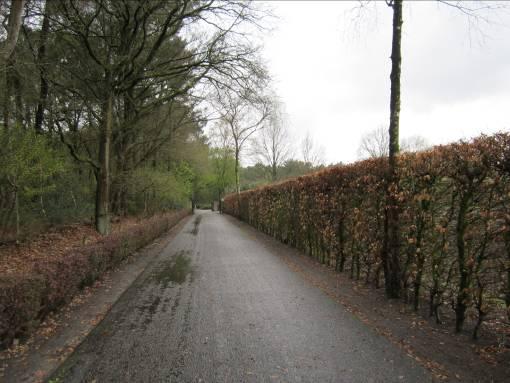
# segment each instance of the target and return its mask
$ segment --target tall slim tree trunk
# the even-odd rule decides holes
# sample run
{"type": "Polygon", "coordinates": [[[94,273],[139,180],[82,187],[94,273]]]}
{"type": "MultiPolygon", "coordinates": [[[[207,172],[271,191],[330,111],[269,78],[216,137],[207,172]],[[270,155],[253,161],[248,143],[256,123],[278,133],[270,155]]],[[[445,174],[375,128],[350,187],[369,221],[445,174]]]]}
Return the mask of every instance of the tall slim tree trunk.
{"type": "Polygon", "coordinates": [[[467,265],[465,242],[465,235],[467,227],[466,218],[472,196],[471,187],[461,198],[459,202],[459,210],[457,220],[456,234],[457,252],[457,258],[459,273],[459,287],[457,295],[457,299],[455,308],[456,318],[456,325],[455,330],[457,333],[462,331],[465,319],[469,296],[469,289],[471,284],[472,266],[467,265]]]}
{"type": "Polygon", "coordinates": [[[132,136],[128,129],[134,118],[133,93],[133,89],[129,89],[123,96],[123,114],[124,122],[116,132],[118,134],[114,138],[114,144],[112,143],[113,158],[116,162],[112,166],[116,171],[116,181],[113,193],[116,195],[114,206],[112,206],[112,212],[117,215],[123,216],[127,214],[127,192],[128,194],[127,177],[128,173],[132,170],[133,158],[129,155],[128,150],[129,146],[132,142],[132,136]]]}
{"type": "Polygon", "coordinates": [[[7,132],[9,130],[10,122],[11,95],[12,87],[11,75],[12,69],[12,61],[10,57],[6,63],[3,69],[3,74],[4,78],[5,88],[3,91],[3,98],[2,102],[3,106],[3,122],[4,128],[7,132]]]}
{"type": "MultiPolygon", "coordinates": [[[[510,266],[506,270],[506,282],[504,292],[505,290],[505,301],[507,312],[507,317],[509,321],[510,319],[510,266]]],[[[510,265],[510,233],[506,232],[504,237],[505,243],[506,257],[508,264],[509,265],[510,265]]],[[[508,226],[508,222],[507,220],[507,224],[508,226]]]]}
{"type": "Polygon", "coordinates": [[[44,62],[46,59],[46,46],[49,29],[49,24],[48,11],[50,0],[46,0],[43,19],[37,56],[37,65],[39,66],[40,78],[40,83],[39,98],[35,118],[35,131],[38,133],[42,133],[42,128],[44,116],[44,110],[46,109],[46,105],[48,94],[48,83],[46,79],[46,66],[44,62]]]}
{"type": "Polygon", "coordinates": [[[11,94],[13,87],[13,74],[14,68],[13,53],[16,46],[23,19],[22,19],[25,0],[12,0],[9,15],[7,29],[7,36],[5,41],[0,46],[1,66],[3,70],[5,85],[3,97],[3,121],[5,130],[9,130],[10,120],[11,94]]]}
{"type": "Polygon", "coordinates": [[[16,71],[13,66],[12,76],[14,93],[15,107],[15,122],[17,127],[19,128],[23,127],[23,105],[22,92],[23,92],[21,79],[18,71],[16,71]]]}
{"type": "Polygon", "coordinates": [[[272,173],[272,180],[274,183],[277,179],[277,164],[278,166],[277,155],[276,156],[277,149],[275,144],[275,140],[273,138],[272,155],[271,167],[272,173]]]}
{"type": "Polygon", "coordinates": [[[24,6],[25,6],[25,0],[12,0],[10,8],[7,31],[7,37],[1,47],[2,56],[3,60],[8,60],[14,50],[17,43],[20,29],[23,21],[22,19],[24,6]]]}
{"type": "Polygon", "coordinates": [[[237,147],[235,150],[235,170],[236,188],[236,192],[238,196],[240,193],[240,186],[239,167],[239,150],[237,147]]]}
{"type": "Polygon", "coordinates": [[[15,204],[16,224],[16,243],[19,243],[20,235],[20,220],[19,201],[19,192],[17,186],[15,189],[15,204]]]}
{"type": "MultiPolygon", "coordinates": [[[[14,62],[13,53],[18,41],[19,34],[23,21],[23,11],[25,4],[25,0],[12,0],[9,15],[7,29],[7,36],[5,41],[0,45],[1,61],[4,72],[5,88],[4,92],[3,107],[4,111],[3,114],[4,126],[5,130],[9,130],[10,118],[10,111],[11,93],[13,88],[14,70],[14,62]]],[[[19,98],[16,98],[18,124],[19,122],[19,102],[19,98]]]]}
{"type": "Polygon", "coordinates": [[[102,108],[102,119],[100,133],[99,162],[100,166],[97,179],[96,196],[96,202],[95,221],[96,229],[100,234],[105,235],[109,234],[110,230],[110,213],[109,209],[110,181],[110,147],[112,131],[113,109],[113,94],[109,93],[104,102],[102,108]]]}
{"type": "Polygon", "coordinates": [[[235,172],[236,192],[237,196],[238,216],[241,217],[241,207],[240,188],[240,184],[239,167],[239,163],[240,151],[238,146],[236,142],[235,155],[235,164],[234,168],[235,172]]]}
{"type": "Polygon", "coordinates": [[[386,291],[387,296],[391,298],[396,298],[400,296],[401,290],[400,244],[399,231],[398,186],[397,157],[399,150],[399,133],[400,99],[401,55],[401,42],[403,18],[402,17],[402,0],[393,0],[391,4],[393,11],[393,26],[392,49],[391,57],[392,63],[392,68],[390,77],[391,83],[390,110],[389,141],[389,160],[387,194],[387,201],[385,225],[385,237],[383,255],[386,291]]]}

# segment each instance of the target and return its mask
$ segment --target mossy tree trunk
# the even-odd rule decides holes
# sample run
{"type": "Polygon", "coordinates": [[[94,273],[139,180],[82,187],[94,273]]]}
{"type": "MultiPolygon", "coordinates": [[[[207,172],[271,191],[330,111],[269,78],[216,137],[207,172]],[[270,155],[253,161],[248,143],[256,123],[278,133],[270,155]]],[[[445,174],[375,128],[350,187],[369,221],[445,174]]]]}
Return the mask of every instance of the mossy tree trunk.
{"type": "Polygon", "coordinates": [[[399,150],[399,134],[400,100],[401,56],[401,42],[403,18],[402,17],[402,0],[395,0],[388,3],[393,11],[393,30],[391,59],[392,63],[392,68],[390,77],[391,83],[390,108],[389,143],[389,161],[387,185],[387,202],[385,222],[385,237],[382,256],[384,267],[386,294],[389,298],[398,298],[401,293],[400,243],[399,232],[398,189],[397,158],[399,150]]]}

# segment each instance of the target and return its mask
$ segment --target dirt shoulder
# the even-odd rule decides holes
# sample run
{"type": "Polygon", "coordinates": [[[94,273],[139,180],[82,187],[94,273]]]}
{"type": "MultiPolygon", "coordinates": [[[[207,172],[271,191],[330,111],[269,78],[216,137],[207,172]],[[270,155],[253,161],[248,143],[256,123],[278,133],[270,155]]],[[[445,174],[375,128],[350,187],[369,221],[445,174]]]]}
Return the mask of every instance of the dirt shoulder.
{"type": "Polygon", "coordinates": [[[384,289],[376,289],[363,283],[351,280],[346,273],[337,273],[331,268],[326,266],[286,245],[275,242],[272,238],[255,230],[244,223],[239,223],[250,229],[268,247],[278,254],[290,268],[301,275],[309,283],[319,288],[326,294],[342,305],[360,320],[401,348],[412,358],[431,371],[438,380],[470,382],[507,382],[510,375],[510,348],[501,343],[485,330],[478,341],[473,341],[469,333],[455,335],[451,330],[452,326],[449,322],[439,325],[422,313],[415,313],[410,306],[401,301],[388,301],[384,295],[384,289]]]}
{"type": "MultiPolygon", "coordinates": [[[[111,307],[154,259],[169,243],[188,221],[191,217],[186,217],[166,234],[131,256],[114,270],[107,273],[90,287],[86,288],[68,304],[57,311],[49,315],[32,336],[28,340],[0,353],[0,380],[8,382],[41,382],[53,372],[73,351],[103,318],[111,307]]],[[[82,232],[78,230],[80,234],[72,236],[79,241],[82,232]]],[[[92,232],[89,241],[94,237],[92,232]]],[[[70,241],[69,237],[63,240],[70,241]]]]}

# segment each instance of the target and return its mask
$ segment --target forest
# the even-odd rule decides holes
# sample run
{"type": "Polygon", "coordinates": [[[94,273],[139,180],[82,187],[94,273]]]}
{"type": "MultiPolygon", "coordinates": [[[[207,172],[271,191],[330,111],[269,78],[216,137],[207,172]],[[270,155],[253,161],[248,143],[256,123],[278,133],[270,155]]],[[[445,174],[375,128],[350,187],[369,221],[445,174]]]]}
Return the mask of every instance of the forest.
{"type": "Polygon", "coordinates": [[[130,216],[150,216],[154,213],[199,205],[207,206],[238,186],[244,188],[279,178],[307,173],[318,165],[308,158],[291,161],[290,153],[282,151],[273,159],[267,145],[272,138],[267,134],[258,140],[261,144],[248,155],[256,167],[242,167],[239,155],[264,126],[271,125],[280,146],[284,144],[282,113],[275,95],[263,90],[270,80],[259,54],[259,47],[249,41],[249,28],[261,28],[265,11],[255,4],[245,2],[89,1],[29,1],[3,2],[0,10],[5,31],[2,47],[0,157],[0,242],[20,241],[52,227],[73,223],[92,222],[101,234],[110,233],[110,220],[130,216]]]}

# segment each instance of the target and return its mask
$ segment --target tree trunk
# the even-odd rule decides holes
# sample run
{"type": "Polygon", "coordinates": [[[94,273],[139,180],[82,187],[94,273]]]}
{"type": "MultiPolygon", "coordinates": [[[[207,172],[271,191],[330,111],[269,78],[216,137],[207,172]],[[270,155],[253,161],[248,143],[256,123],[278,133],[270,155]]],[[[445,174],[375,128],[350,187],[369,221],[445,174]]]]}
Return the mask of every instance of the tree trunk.
{"type": "Polygon", "coordinates": [[[240,151],[236,142],[235,155],[235,175],[236,187],[237,201],[238,209],[237,213],[239,218],[241,218],[241,207],[240,188],[240,184],[239,167],[239,163],[240,151]]]}
{"type": "Polygon", "coordinates": [[[16,243],[19,243],[20,233],[20,221],[19,202],[19,194],[17,186],[15,189],[15,205],[16,225],[16,243]]]}
{"type": "Polygon", "coordinates": [[[100,131],[99,163],[100,167],[98,172],[96,192],[96,202],[95,221],[96,229],[100,234],[105,235],[109,234],[110,230],[109,193],[110,195],[110,146],[112,130],[113,110],[113,96],[111,93],[107,95],[102,107],[102,119],[100,131]]]}
{"type": "Polygon", "coordinates": [[[339,220],[338,231],[338,247],[336,257],[336,261],[335,270],[338,272],[342,272],[344,271],[345,261],[345,243],[344,222],[343,218],[339,220]]]}
{"type": "Polygon", "coordinates": [[[3,45],[2,50],[2,57],[4,60],[8,60],[14,50],[18,40],[19,32],[22,24],[23,8],[24,10],[25,0],[12,0],[10,10],[7,31],[7,37],[3,45]]]}
{"type": "MultiPolygon", "coordinates": [[[[116,161],[112,165],[112,169],[115,169],[115,182],[112,182],[112,195],[115,195],[111,209],[112,213],[118,216],[126,216],[128,208],[127,204],[128,190],[127,182],[129,173],[135,166],[136,160],[133,160],[133,155],[129,153],[129,146],[132,142],[132,135],[129,131],[134,117],[133,94],[133,89],[129,89],[123,96],[123,117],[124,121],[120,125],[116,131],[116,135],[112,139],[112,161],[116,161]]],[[[152,165],[155,167],[155,160],[152,165]]]]}
{"type": "Polygon", "coordinates": [[[456,234],[457,250],[457,255],[459,274],[459,290],[457,296],[457,301],[455,306],[456,318],[456,333],[461,332],[465,321],[465,314],[467,307],[467,301],[469,298],[469,294],[468,290],[470,286],[471,267],[466,264],[465,236],[466,228],[467,228],[466,217],[471,200],[472,194],[470,190],[460,198],[457,222],[456,234]]]}
{"type": "Polygon", "coordinates": [[[419,307],[420,297],[420,293],[424,271],[425,257],[424,253],[421,248],[422,244],[423,235],[425,224],[425,220],[424,213],[420,213],[417,224],[416,243],[417,270],[417,272],[414,283],[414,290],[413,307],[414,311],[417,311],[419,307]]]}
{"type": "Polygon", "coordinates": [[[391,56],[392,64],[392,68],[390,77],[391,83],[390,110],[389,141],[389,160],[387,194],[387,202],[385,222],[385,238],[382,257],[384,264],[386,295],[390,298],[398,298],[401,293],[399,220],[398,203],[397,195],[398,191],[397,157],[399,150],[399,127],[400,105],[401,49],[401,40],[403,19],[402,18],[402,0],[394,0],[391,5],[393,10],[393,27],[392,50],[391,56]]]}
{"type": "Polygon", "coordinates": [[[239,197],[240,191],[240,186],[239,167],[239,150],[236,146],[235,153],[235,172],[236,188],[236,192],[239,197]]]}
{"type": "Polygon", "coordinates": [[[402,0],[395,0],[392,6],[393,10],[393,26],[392,49],[391,55],[392,67],[390,78],[391,82],[390,109],[389,143],[389,159],[390,171],[395,171],[396,167],[396,157],[399,151],[399,131],[401,84],[401,42],[403,18],[402,17],[402,0]]]}
{"type": "MultiPolygon", "coordinates": [[[[507,316],[509,321],[510,319],[510,232],[506,231],[504,238],[505,240],[506,256],[509,267],[507,267],[506,271],[506,275],[505,294],[505,301],[507,312],[507,316]]],[[[508,221],[505,223],[508,225],[508,221]]]]}
{"type": "Polygon", "coordinates": [[[19,128],[23,127],[23,111],[22,88],[22,84],[19,73],[13,66],[12,70],[13,79],[12,77],[13,83],[14,94],[15,106],[15,123],[18,129],[19,128]]]}
{"type": "Polygon", "coordinates": [[[48,7],[51,0],[46,0],[39,44],[37,58],[37,65],[39,66],[40,78],[39,100],[37,106],[35,118],[35,131],[38,133],[42,133],[42,126],[44,118],[44,111],[46,108],[46,103],[48,95],[48,84],[45,73],[46,69],[46,66],[44,62],[46,59],[46,46],[49,29],[48,7]]]}
{"type": "Polygon", "coordinates": [[[3,122],[5,131],[9,131],[10,121],[11,95],[12,85],[11,77],[12,67],[12,61],[10,57],[6,63],[3,69],[3,74],[4,78],[5,88],[3,92],[3,122]]]}

